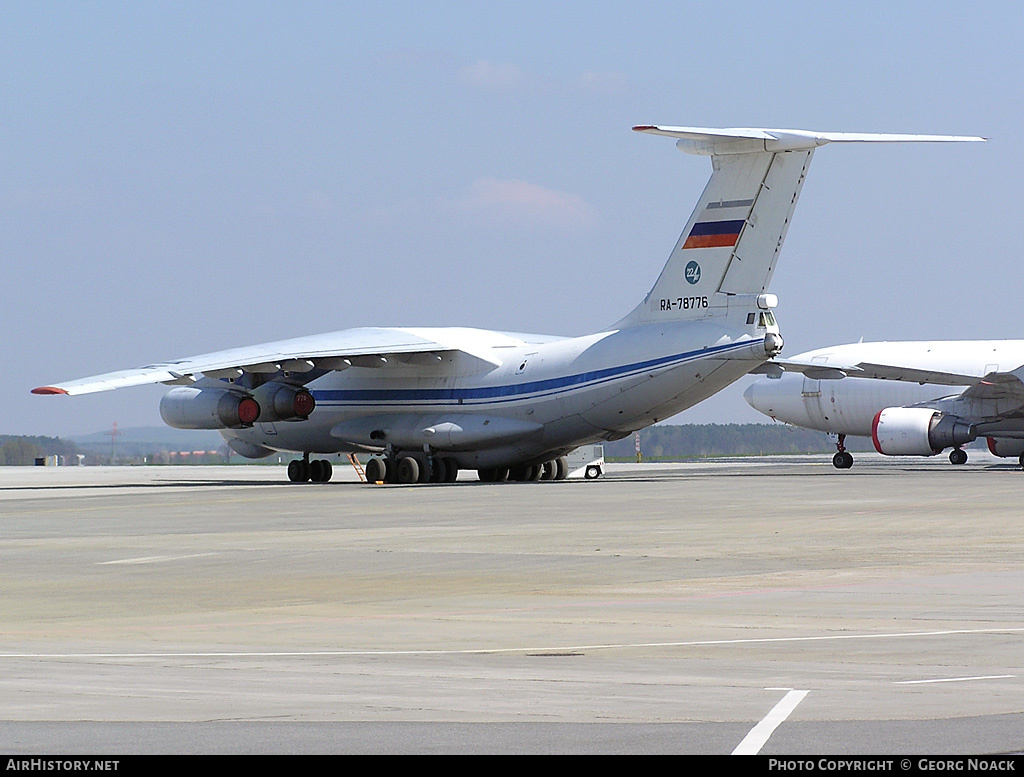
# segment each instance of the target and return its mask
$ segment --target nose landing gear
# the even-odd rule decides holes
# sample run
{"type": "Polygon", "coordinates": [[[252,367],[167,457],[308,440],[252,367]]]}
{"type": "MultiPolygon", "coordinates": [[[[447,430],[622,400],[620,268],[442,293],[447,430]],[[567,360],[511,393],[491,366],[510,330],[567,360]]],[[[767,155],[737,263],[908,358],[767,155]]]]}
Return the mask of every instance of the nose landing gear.
{"type": "Polygon", "coordinates": [[[845,449],[845,434],[839,434],[836,445],[837,451],[833,458],[833,466],[838,469],[848,469],[852,467],[854,460],[852,455],[845,449]]]}
{"type": "Polygon", "coordinates": [[[954,448],[949,455],[949,460],[952,465],[962,465],[966,463],[968,459],[968,453],[960,448],[954,448]]]}

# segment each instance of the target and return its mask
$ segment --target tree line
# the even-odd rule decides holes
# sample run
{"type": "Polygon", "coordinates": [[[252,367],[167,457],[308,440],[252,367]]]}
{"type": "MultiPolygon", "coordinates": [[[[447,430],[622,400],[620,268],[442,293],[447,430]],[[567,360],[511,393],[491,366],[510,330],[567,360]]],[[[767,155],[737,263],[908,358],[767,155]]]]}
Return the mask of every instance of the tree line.
{"type": "Polygon", "coordinates": [[[34,464],[36,458],[55,455],[64,457],[69,462],[77,457],[79,450],[74,443],[57,438],[41,436],[28,436],[0,435],[0,466],[30,466],[34,464]]]}

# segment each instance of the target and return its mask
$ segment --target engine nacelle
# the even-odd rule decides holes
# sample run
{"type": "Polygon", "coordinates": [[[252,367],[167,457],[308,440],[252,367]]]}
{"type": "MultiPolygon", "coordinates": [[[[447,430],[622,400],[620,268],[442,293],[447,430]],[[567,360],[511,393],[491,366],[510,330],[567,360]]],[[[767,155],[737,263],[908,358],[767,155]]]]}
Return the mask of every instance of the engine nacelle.
{"type": "Polygon", "coordinates": [[[987,437],[988,450],[994,455],[1000,457],[1020,457],[1024,452],[1024,439],[987,437]]]}
{"type": "Polygon", "coordinates": [[[306,420],[315,407],[315,401],[308,389],[278,382],[269,382],[256,389],[253,394],[261,409],[260,420],[268,422],[277,421],[306,420]]]}
{"type": "Polygon", "coordinates": [[[243,428],[252,426],[261,414],[260,404],[250,395],[242,392],[215,388],[198,388],[189,386],[172,389],[160,401],[160,413],[165,423],[172,427],[182,429],[210,429],[243,428]]]}
{"type": "Polygon", "coordinates": [[[236,438],[231,438],[227,440],[227,445],[236,452],[244,457],[252,459],[257,459],[267,457],[275,452],[271,449],[261,446],[236,438]]]}
{"type": "Polygon", "coordinates": [[[958,446],[975,440],[977,436],[974,426],[960,419],[929,408],[894,407],[885,409],[876,414],[872,426],[872,439],[875,449],[880,453],[888,455],[920,455],[929,456],[941,452],[944,448],[958,446]]]}

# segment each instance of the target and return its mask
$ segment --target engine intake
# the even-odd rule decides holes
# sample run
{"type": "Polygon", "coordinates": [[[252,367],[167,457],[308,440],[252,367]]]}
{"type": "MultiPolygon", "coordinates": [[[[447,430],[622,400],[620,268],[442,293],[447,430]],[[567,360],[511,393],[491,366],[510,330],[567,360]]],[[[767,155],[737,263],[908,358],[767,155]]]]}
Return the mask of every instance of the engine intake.
{"type": "Polygon", "coordinates": [[[165,423],[172,427],[182,429],[232,429],[252,426],[261,414],[260,404],[251,396],[242,392],[213,388],[180,387],[171,390],[160,401],[160,413],[165,423]]]}
{"type": "Polygon", "coordinates": [[[928,456],[940,453],[944,448],[959,446],[977,439],[977,433],[973,425],[955,416],[947,415],[929,408],[894,407],[885,409],[876,414],[872,426],[872,440],[876,451],[886,455],[921,455],[928,456]]]}

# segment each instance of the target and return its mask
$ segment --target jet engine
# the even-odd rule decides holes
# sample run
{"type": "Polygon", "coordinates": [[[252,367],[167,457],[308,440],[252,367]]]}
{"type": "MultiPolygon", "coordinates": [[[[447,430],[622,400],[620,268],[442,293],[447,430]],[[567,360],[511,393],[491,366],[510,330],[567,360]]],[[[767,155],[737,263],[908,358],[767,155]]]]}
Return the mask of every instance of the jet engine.
{"type": "Polygon", "coordinates": [[[246,441],[235,438],[225,440],[230,448],[244,457],[252,459],[264,458],[274,453],[272,449],[250,443],[246,441]]]}
{"type": "Polygon", "coordinates": [[[929,408],[894,407],[883,410],[876,414],[872,426],[872,438],[875,449],[880,453],[888,455],[934,455],[949,447],[959,446],[977,439],[977,433],[974,426],[955,416],[947,415],[929,408]]]}
{"type": "Polygon", "coordinates": [[[198,388],[189,386],[172,389],[162,398],[159,406],[161,417],[171,427],[182,429],[208,429],[243,428],[251,426],[261,415],[260,405],[252,396],[244,392],[213,388],[198,388]]]}
{"type": "Polygon", "coordinates": [[[306,420],[315,407],[315,401],[311,393],[305,388],[278,382],[270,382],[261,386],[253,392],[253,396],[261,408],[260,420],[265,422],[298,420],[306,420]]]}
{"type": "Polygon", "coordinates": [[[1024,452],[1024,439],[987,437],[988,450],[994,455],[1000,457],[1020,457],[1024,452]]]}

